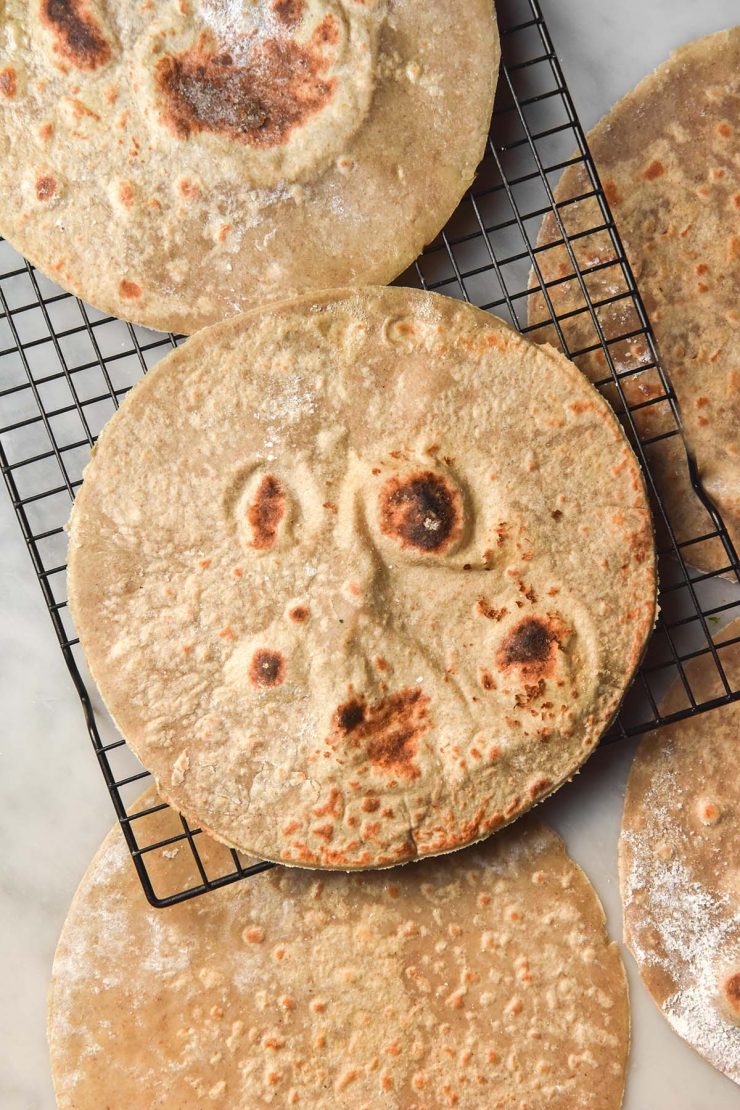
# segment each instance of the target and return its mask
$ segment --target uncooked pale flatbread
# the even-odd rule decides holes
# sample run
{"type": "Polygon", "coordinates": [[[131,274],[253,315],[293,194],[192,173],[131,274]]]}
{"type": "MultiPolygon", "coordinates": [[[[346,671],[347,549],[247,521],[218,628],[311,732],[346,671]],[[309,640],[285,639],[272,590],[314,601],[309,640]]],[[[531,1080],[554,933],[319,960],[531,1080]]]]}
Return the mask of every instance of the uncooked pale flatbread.
{"type": "MultiPolygon", "coordinates": [[[[627,789],[620,847],[620,870],[626,939],[650,993],[676,1032],[727,1076],[740,1083],[740,706],[736,703],[678,723],[644,739],[637,751],[627,789]]],[[[713,659],[707,654],[685,668],[697,701],[719,696],[724,692],[713,659]]],[[[740,679],[740,643],[718,652],[734,689],[740,679]]],[[[679,682],[661,707],[666,715],[685,707],[687,698],[679,682]]],[[[716,636],[720,644],[740,635],[740,621],[736,621],[716,636]]]]}
{"type": "Polygon", "coordinates": [[[3,0],[0,11],[0,232],[55,281],[109,313],[155,328],[189,333],[254,305],[314,288],[388,281],[408,266],[448,219],[469,184],[485,149],[500,52],[492,0],[240,0],[121,0],[3,0]]]}
{"type": "MultiPolygon", "coordinates": [[[[659,345],[661,358],[679,399],[688,446],[696,456],[703,484],[719,509],[736,548],[740,540],[740,200],[736,159],[740,110],[740,27],[692,42],[675,53],[613,108],[588,135],[589,144],[659,345]]],[[[679,542],[698,538],[713,530],[712,520],[691,488],[683,443],[675,436],[648,447],[652,468],[679,542]]],[[[622,380],[629,404],[646,404],[633,415],[644,439],[676,428],[667,402],[647,403],[665,394],[655,369],[622,380]]],[[[560,322],[570,351],[597,345],[598,349],[575,360],[593,381],[608,378],[609,371],[588,311],[560,322]]],[[[633,332],[641,325],[629,297],[597,310],[606,339],[633,332]]],[[[604,224],[597,199],[591,198],[558,209],[567,233],[574,235],[604,224]]],[[[575,238],[571,245],[582,269],[602,265],[615,257],[607,232],[575,238]]],[[[586,286],[595,302],[627,290],[619,269],[613,264],[587,275],[586,286]]],[[[729,559],[719,539],[684,548],[685,560],[705,570],[727,566],[729,559]]],[[[644,340],[639,337],[610,346],[617,370],[635,369],[650,359],[644,340]]],[[[594,190],[582,165],[566,169],[555,192],[558,203],[594,190]]],[[[559,315],[586,307],[577,281],[571,279],[547,290],[559,315]]],[[[574,272],[563,246],[537,255],[545,280],[554,281],[574,272]]],[[[545,217],[537,245],[561,239],[553,216],[545,217]]],[[[541,296],[531,297],[530,324],[538,323],[550,315],[541,296]]],[[[552,327],[539,334],[553,341],[552,327]]]]}
{"type": "Polygon", "coordinates": [[[163,361],[134,390],[102,434],[72,515],[69,572],[69,601],[93,676],[122,732],[172,803],[218,837],[252,854],[296,865],[345,868],[383,866],[456,848],[487,835],[551,792],[583,763],[619,704],[654,622],[656,575],[649,513],[638,465],[608,405],[567,359],[531,344],[500,321],[466,304],[415,290],[373,288],[278,304],[207,330],[163,361]]]}
{"type": "MultiPolygon", "coordinates": [[[[606,1110],[621,1106],[629,1038],[628,990],[618,949],[607,937],[601,905],[586,877],[567,856],[560,838],[540,823],[527,822],[451,862],[427,862],[396,877],[380,875],[314,877],[281,868],[167,910],[152,910],[145,901],[119,829],[110,832],[81,883],[66,921],[55,957],[49,1003],[49,1040],[59,1110],[153,1110],[159,1108],[296,1106],[356,1109],[520,1106],[606,1110]]],[[[178,833],[172,811],[163,812],[149,834],[164,838],[178,833]]],[[[149,856],[151,872],[177,870],[188,850],[173,859],[149,856]]],[[[200,836],[198,849],[208,857],[225,850],[200,836]]]]}

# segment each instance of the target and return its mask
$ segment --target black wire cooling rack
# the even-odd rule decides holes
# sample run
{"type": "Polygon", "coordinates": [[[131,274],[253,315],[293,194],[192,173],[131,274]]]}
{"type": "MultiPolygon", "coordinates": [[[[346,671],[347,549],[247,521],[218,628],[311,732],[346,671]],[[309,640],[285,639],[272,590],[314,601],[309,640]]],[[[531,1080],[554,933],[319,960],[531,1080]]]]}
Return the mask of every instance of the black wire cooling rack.
{"type": "MultiPolygon", "coordinates": [[[[701,490],[692,462],[687,463],[696,494],[706,505],[710,526],[699,536],[677,538],[654,483],[649,458],[651,442],[680,436],[675,397],[660,367],[649,325],[537,0],[497,0],[503,59],[488,152],[474,187],[444,231],[400,281],[468,300],[503,316],[524,332],[534,330],[527,320],[529,298],[538,296],[564,350],[575,358],[585,351],[568,349],[568,328],[553,306],[553,288],[566,279],[577,282],[595,332],[594,347],[603,350],[609,372],[606,381],[642,463],[664,539],[661,553],[662,613],[636,679],[605,742],[617,740],[740,698],[721,662],[721,624],[740,611],[737,558],[720,519],[701,490]],[[572,239],[564,232],[566,205],[589,198],[597,204],[598,218],[590,233],[608,233],[612,257],[590,269],[615,268],[621,292],[600,302],[591,299],[586,279],[590,270],[578,266],[572,239]],[[637,338],[645,345],[638,371],[655,370],[661,389],[651,402],[667,405],[671,424],[654,437],[641,437],[624,392],[624,379],[637,371],[616,369],[613,354],[617,342],[637,338]],[[552,212],[573,272],[550,282],[543,279],[543,247],[536,245],[542,218],[552,212]],[[638,325],[626,334],[604,336],[599,308],[620,298],[629,304],[638,325]],[[584,169],[590,186],[583,195],[555,205],[553,183],[568,166],[584,169]],[[726,563],[711,573],[694,571],[684,559],[692,545],[712,540],[726,556],[726,563]],[[710,656],[717,673],[712,696],[694,689],[683,665],[701,655],[710,656]],[[657,708],[662,692],[678,678],[685,693],[685,707],[666,719],[657,708]]],[[[264,870],[272,863],[249,864],[224,847],[222,859],[209,850],[207,867],[196,842],[201,833],[181,817],[182,830],[165,840],[147,834],[148,818],[166,806],[126,812],[150,779],[114,729],[90,681],[67,609],[64,526],[94,440],[132,384],[181,339],[157,334],[105,316],[56,287],[0,240],[0,465],[66,661],[80,698],[89,734],[147,898],[155,907],[175,903],[264,870]],[[177,882],[167,884],[165,860],[178,854],[177,882]],[[183,881],[182,848],[192,857],[189,878],[183,881]],[[148,863],[157,854],[157,891],[148,863]]]]}

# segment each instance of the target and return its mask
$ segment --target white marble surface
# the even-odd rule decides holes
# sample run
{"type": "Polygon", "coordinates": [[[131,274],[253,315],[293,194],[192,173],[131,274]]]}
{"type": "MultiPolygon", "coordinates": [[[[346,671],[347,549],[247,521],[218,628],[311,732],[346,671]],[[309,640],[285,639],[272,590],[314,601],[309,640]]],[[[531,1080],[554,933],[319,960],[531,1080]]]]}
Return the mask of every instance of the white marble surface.
{"type": "MultiPolygon", "coordinates": [[[[112,822],[112,810],[84,729],[82,716],[24,547],[4,491],[0,490],[0,921],[0,1109],[5,1110],[50,1110],[54,1107],[45,1042],[45,998],[55,942],[76,885],[94,849],[112,822]]],[[[625,91],[683,41],[731,24],[739,12],[735,0],[542,0],[583,123],[589,127],[625,91]]],[[[626,956],[632,991],[633,1042],[626,1107],[633,1110],[730,1110],[740,1103],[737,1089],[685,1046],[663,1021],[642,987],[631,960],[626,956]]],[[[616,883],[616,848],[623,787],[632,751],[631,743],[597,753],[581,776],[542,809],[565,835],[571,852],[593,880],[604,902],[612,935],[620,937],[619,899],[616,883]]]]}

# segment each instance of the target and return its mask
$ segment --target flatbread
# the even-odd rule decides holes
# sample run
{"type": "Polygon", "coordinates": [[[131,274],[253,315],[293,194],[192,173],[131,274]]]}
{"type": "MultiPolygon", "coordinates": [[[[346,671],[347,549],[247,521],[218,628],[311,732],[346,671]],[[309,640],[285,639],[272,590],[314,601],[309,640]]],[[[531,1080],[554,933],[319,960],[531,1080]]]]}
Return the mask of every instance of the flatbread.
{"type": "Polygon", "coordinates": [[[161,794],[219,838],[252,854],[296,865],[345,868],[385,866],[463,846],[512,820],[571,776],[599,740],[635,670],[655,617],[656,572],[649,513],[638,465],[609,406],[562,355],[530,344],[500,320],[460,302],[411,289],[342,290],[266,308],[200,333],[147,374],[103,432],[76,503],[70,529],[69,600],[91,671],[123,735],[157,780],[161,794]]]}
{"type": "MultiPolygon", "coordinates": [[[[735,703],[680,722],[642,740],[634,761],[627,789],[620,845],[620,874],[624,913],[625,939],[636,960],[647,988],[676,1032],[720,1071],[740,1084],[740,776],[738,772],[740,705],[735,703]]],[[[719,696],[724,692],[711,656],[703,656],[686,667],[697,700],[719,696]]],[[[740,643],[718,652],[734,689],[740,679],[740,643]]],[[[666,714],[679,710],[687,700],[679,683],[661,708],[666,714]]],[[[720,644],[740,635],[740,621],[735,621],[716,636],[720,644]]]]}
{"type": "MultiPolygon", "coordinates": [[[[681,48],[623,99],[589,133],[588,142],[658,342],[661,358],[679,400],[688,447],[696,458],[702,483],[721,513],[736,549],[740,540],[740,204],[736,161],[738,120],[740,116],[740,26],[702,38],[681,48]]],[[[679,541],[696,540],[714,529],[711,519],[691,486],[683,442],[678,435],[650,446],[651,467],[679,541]]],[[[606,265],[585,277],[591,298],[598,302],[627,290],[618,266],[607,264],[616,257],[607,232],[575,238],[571,245],[581,268],[606,265]]],[[[633,416],[644,439],[676,429],[667,400],[655,369],[622,380],[629,404],[645,404],[633,416]]],[[[597,310],[606,339],[633,332],[641,326],[629,297],[597,310]]],[[[592,198],[559,208],[565,229],[572,236],[604,224],[598,201],[592,198]]],[[[588,311],[560,322],[570,351],[598,346],[599,341],[588,311]]],[[[685,547],[685,560],[706,571],[726,567],[729,559],[719,539],[685,547]]],[[[617,370],[636,370],[651,358],[642,337],[610,346],[617,370]]],[[[586,172],[580,164],[565,170],[555,192],[557,203],[594,191],[586,172]]],[[[575,279],[551,287],[548,291],[558,315],[583,309],[586,302],[575,279]]],[[[537,255],[546,282],[568,277],[574,270],[563,246],[537,255]]],[[[575,360],[593,381],[610,377],[601,348],[575,360]]],[[[538,247],[562,239],[553,216],[545,217],[538,239],[538,247]]],[[[531,297],[530,324],[550,317],[542,296],[531,297]]],[[[533,334],[554,341],[552,327],[533,334]]]]}
{"type": "Polygon", "coordinates": [[[156,4],[122,0],[3,0],[0,14],[0,232],[36,265],[64,287],[108,313],[161,330],[187,333],[261,303],[316,288],[389,281],[408,266],[444,225],[472,181],[485,147],[500,57],[493,0],[313,0],[159,0],[156,4]]]}
{"type": "MultiPolygon", "coordinates": [[[[166,910],[154,910],[146,903],[118,827],[108,835],[83,879],[68,915],[54,961],[48,1011],[51,1062],[59,1110],[153,1110],[167,1108],[293,1106],[420,1110],[424,1107],[540,1106],[602,1110],[620,1107],[629,1045],[628,989],[618,949],[606,935],[603,910],[587,878],[566,854],[560,838],[542,824],[529,821],[450,862],[429,861],[399,876],[376,875],[315,877],[281,868],[166,910]]],[[[178,834],[173,813],[157,814],[161,838],[178,834]]],[[[179,867],[179,859],[165,859],[149,856],[152,872],[179,867]]],[[[199,851],[218,854],[219,846],[200,837],[199,851]]]]}

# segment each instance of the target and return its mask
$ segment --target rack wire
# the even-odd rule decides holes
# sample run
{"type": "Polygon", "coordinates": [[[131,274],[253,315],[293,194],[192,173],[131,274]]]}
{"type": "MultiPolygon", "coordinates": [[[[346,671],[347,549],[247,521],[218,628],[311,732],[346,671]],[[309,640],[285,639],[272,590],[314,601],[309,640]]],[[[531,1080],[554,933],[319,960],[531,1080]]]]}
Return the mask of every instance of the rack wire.
{"type": "MultiPolygon", "coordinates": [[[[718,627],[740,612],[739,563],[720,517],[702,490],[693,460],[686,459],[691,484],[707,511],[710,527],[700,535],[678,539],[656,485],[650,463],[651,441],[681,436],[675,396],[659,362],[648,320],[537,0],[497,0],[503,57],[495,111],[486,155],[475,184],[443,232],[399,281],[470,301],[507,319],[525,333],[543,322],[528,322],[528,301],[538,295],[562,349],[575,358],[597,348],[604,352],[609,375],[599,384],[610,393],[640,459],[661,527],[661,615],[634,683],[604,744],[737,700],[740,690],[722,665],[722,648],[740,639],[723,639],[718,627]],[[565,210],[575,199],[556,203],[553,184],[566,168],[578,165],[586,172],[590,188],[576,200],[593,199],[600,216],[589,233],[608,233],[612,257],[595,268],[614,267],[621,290],[606,300],[594,301],[565,225],[565,210]],[[616,366],[615,343],[638,339],[644,346],[639,371],[655,370],[661,390],[649,403],[663,403],[671,419],[658,436],[642,436],[624,390],[624,379],[638,371],[616,366]],[[591,348],[569,349],[567,319],[557,311],[552,289],[565,280],[577,281],[596,338],[591,348]],[[542,219],[552,213],[573,271],[568,277],[546,280],[542,264],[543,247],[536,242],[542,219]],[[638,324],[627,333],[605,335],[600,309],[618,298],[628,303],[638,324]],[[709,541],[721,545],[727,561],[712,572],[698,572],[685,560],[693,545],[709,541]],[[710,694],[694,688],[684,665],[701,656],[709,656],[717,677],[710,694]],[[663,691],[677,679],[683,686],[686,706],[666,718],[658,708],[663,691]]],[[[67,607],[64,525],[96,437],[133,383],[183,338],[155,333],[106,316],[58,288],[0,239],[0,465],[54,628],[82,705],[86,726],[145,893],[152,906],[168,906],[257,873],[274,865],[245,860],[234,850],[199,852],[199,830],[180,817],[181,831],[165,840],[147,831],[157,824],[147,819],[167,807],[160,803],[132,811],[129,806],[151,780],[115,730],[89,678],[67,607]],[[179,881],[170,885],[162,861],[185,849],[191,856],[189,877],[183,881],[182,855],[178,862],[179,881]],[[151,853],[157,853],[157,890],[152,882],[151,853]]]]}

